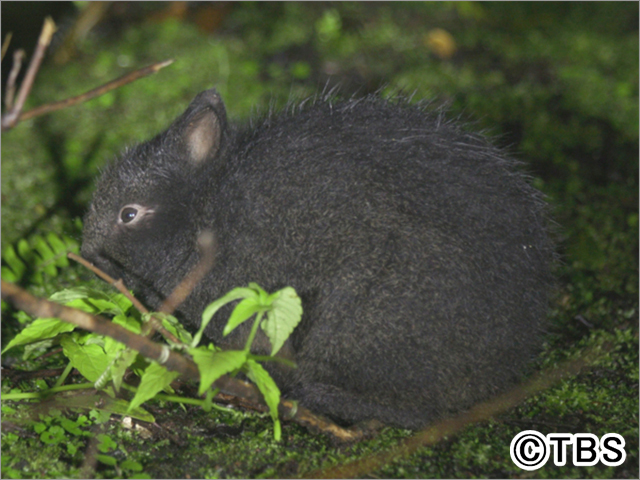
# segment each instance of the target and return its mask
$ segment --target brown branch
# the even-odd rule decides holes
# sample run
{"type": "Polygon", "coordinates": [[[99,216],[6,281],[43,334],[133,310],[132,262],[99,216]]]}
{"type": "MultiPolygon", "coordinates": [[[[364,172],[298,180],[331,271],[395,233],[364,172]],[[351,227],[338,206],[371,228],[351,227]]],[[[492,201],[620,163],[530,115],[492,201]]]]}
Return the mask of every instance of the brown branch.
{"type": "Polygon", "coordinates": [[[363,478],[372,472],[394,461],[407,457],[423,447],[435,444],[444,438],[456,434],[469,425],[487,420],[516,406],[527,398],[548,388],[565,378],[577,375],[584,368],[590,365],[613,349],[613,345],[608,343],[590,349],[576,359],[563,362],[559,366],[540,372],[527,382],[503,394],[475,406],[468,411],[452,418],[441,420],[402,442],[396,447],[383,453],[358,460],[348,464],[305,474],[305,478],[363,478]]]}
{"type": "Polygon", "coordinates": [[[55,22],[48,16],[45,20],[36,48],[20,88],[16,101],[11,110],[1,117],[1,127],[2,131],[7,130],[13,127],[18,123],[21,112],[27,97],[31,90],[37,73],[43,59],[46,50],[56,29],[55,22]]]}
{"type": "MultiPolygon", "coordinates": [[[[135,308],[142,314],[147,314],[151,312],[136,298],[132,294],[126,287],[122,279],[116,280],[80,256],[69,251],[67,257],[79,263],[113,286],[130,300],[135,308]]],[[[141,334],[148,337],[155,331],[159,332],[166,338],[178,345],[180,342],[172,333],[166,330],[158,319],[152,316],[143,328],[141,334]]]]}
{"type": "Polygon", "coordinates": [[[173,313],[178,306],[184,301],[202,279],[211,269],[214,263],[215,240],[213,233],[209,231],[205,231],[198,236],[198,246],[200,247],[201,255],[200,261],[185,277],[181,282],[165,300],[158,311],[169,314],[173,313]]]}
{"type": "Polygon", "coordinates": [[[67,257],[79,263],[113,286],[130,300],[138,311],[144,314],[149,313],[149,311],[139,300],[134,297],[124,284],[121,279],[116,280],[80,256],[72,252],[68,252],[67,257]]]}
{"type": "Polygon", "coordinates": [[[20,49],[14,52],[13,59],[13,64],[9,75],[7,80],[7,84],[5,96],[5,105],[8,111],[12,109],[15,91],[15,84],[17,77],[22,65],[22,61],[25,56],[24,50],[20,49]]]}
{"type": "Polygon", "coordinates": [[[156,63],[151,65],[129,73],[119,78],[85,93],[74,97],[40,106],[21,114],[18,121],[23,121],[28,119],[72,106],[102,95],[139,79],[155,73],[161,69],[171,64],[174,60],[170,59],[162,62],[156,63]]]}
{"type": "MultiPolygon", "coordinates": [[[[215,241],[212,232],[205,231],[198,237],[198,243],[201,253],[201,258],[197,265],[193,268],[167,298],[160,307],[159,312],[171,315],[175,310],[188,296],[199,282],[213,266],[214,261],[215,241]]],[[[131,300],[137,310],[144,314],[149,313],[148,309],[132,295],[126,287],[121,279],[116,280],[83,258],[71,252],[67,254],[69,258],[80,263],[107,282],[115,287],[128,298],[131,300]]],[[[154,330],[158,331],[174,343],[180,343],[180,341],[163,327],[159,319],[152,317],[149,323],[154,330]]],[[[146,336],[148,332],[143,332],[146,336]]]]}
{"type": "Polygon", "coordinates": [[[3,41],[1,55],[1,59],[3,60],[6,53],[9,47],[12,37],[12,32],[10,32],[5,36],[5,40],[3,41]]]}

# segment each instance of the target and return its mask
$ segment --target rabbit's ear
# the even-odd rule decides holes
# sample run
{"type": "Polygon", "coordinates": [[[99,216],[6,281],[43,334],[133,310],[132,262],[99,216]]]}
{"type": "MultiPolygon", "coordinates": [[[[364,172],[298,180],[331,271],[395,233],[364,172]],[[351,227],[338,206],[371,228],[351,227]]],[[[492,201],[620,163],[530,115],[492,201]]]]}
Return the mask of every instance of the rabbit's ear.
{"type": "Polygon", "coordinates": [[[211,159],[215,158],[221,147],[226,126],[226,113],[223,101],[214,88],[198,94],[192,102],[182,116],[173,123],[169,129],[171,137],[179,139],[186,149],[186,158],[192,166],[198,166],[211,159]]]}
{"type": "Polygon", "coordinates": [[[184,134],[185,141],[189,155],[189,159],[192,164],[200,164],[208,158],[215,157],[220,147],[221,139],[221,129],[220,120],[213,110],[209,109],[204,109],[196,114],[186,127],[184,134]]]}

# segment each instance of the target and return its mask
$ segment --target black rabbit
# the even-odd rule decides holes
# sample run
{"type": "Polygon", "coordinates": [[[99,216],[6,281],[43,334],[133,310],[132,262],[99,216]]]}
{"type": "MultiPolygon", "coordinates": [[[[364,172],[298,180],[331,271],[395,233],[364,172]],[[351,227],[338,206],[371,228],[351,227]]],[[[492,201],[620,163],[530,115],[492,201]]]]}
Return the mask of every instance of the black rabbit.
{"type": "MultiPolygon", "coordinates": [[[[204,307],[233,288],[255,282],[270,292],[291,285],[303,299],[303,319],[281,352],[296,361],[299,368],[271,370],[284,394],[310,409],[346,424],[375,419],[391,425],[415,428],[488,397],[515,382],[540,346],[551,284],[554,253],[543,197],[516,168],[518,164],[478,135],[468,134],[441,114],[400,101],[385,101],[373,96],[341,102],[326,97],[288,108],[286,112],[270,115],[252,126],[236,127],[227,122],[224,104],[214,89],[199,93],[185,112],[162,134],[125,152],[119,160],[104,171],[85,221],[82,255],[129,287],[155,308],[198,261],[197,237],[206,229],[215,233],[215,266],[178,309],[178,315],[190,326],[197,329],[204,307]]],[[[246,328],[222,339],[222,328],[228,317],[218,313],[205,332],[218,346],[237,347],[244,344],[246,328]]],[[[262,338],[257,348],[267,354],[266,338],[262,338]]]]}

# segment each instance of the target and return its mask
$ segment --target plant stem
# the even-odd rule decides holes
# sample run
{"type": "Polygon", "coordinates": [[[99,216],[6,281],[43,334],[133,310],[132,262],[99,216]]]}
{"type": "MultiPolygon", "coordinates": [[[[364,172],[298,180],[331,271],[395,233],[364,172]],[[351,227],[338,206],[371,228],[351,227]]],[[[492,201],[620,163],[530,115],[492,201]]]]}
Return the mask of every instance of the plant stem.
{"type": "Polygon", "coordinates": [[[244,350],[248,353],[250,353],[250,348],[257,333],[258,326],[259,326],[263,316],[264,316],[264,312],[263,311],[256,313],[256,320],[255,320],[245,346],[244,350]]]}
{"type": "Polygon", "coordinates": [[[53,394],[65,391],[77,390],[86,389],[94,389],[94,383],[84,383],[82,384],[77,384],[53,387],[53,388],[44,391],[38,392],[9,393],[2,395],[3,400],[12,400],[33,399],[37,399],[53,394]]]}
{"type": "Polygon", "coordinates": [[[73,368],[73,366],[70,361],[67,366],[55,383],[53,388],[57,388],[61,386],[63,386],[62,385],[73,368]]]}

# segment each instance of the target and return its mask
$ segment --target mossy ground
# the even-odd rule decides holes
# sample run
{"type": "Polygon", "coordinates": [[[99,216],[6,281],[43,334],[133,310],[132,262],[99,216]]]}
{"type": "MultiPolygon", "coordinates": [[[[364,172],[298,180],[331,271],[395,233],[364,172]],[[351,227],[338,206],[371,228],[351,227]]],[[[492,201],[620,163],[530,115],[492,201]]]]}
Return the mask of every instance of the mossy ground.
{"type": "MultiPolygon", "coordinates": [[[[415,98],[450,103],[451,115],[474,121],[473,129],[485,129],[524,162],[536,185],[548,195],[559,236],[558,290],[551,309],[548,341],[535,369],[544,370],[600,344],[611,348],[597,363],[488,422],[473,425],[454,436],[366,474],[375,477],[638,477],[638,11],[635,3],[501,4],[464,2],[451,4],[292,4],[240,4],[204,7],[181,18],[158,14],[162,5],[137,13],[141,21],[106,21],[81,43],[76,58],[63,65],[44,63],[26,108],[79,94],[136,68],[171,57],[176,63],[156,74],[81,105],[22,123],[2,136],[2,246],[51,231],[81,240],[78,220],[86,206],[99,168],[125,146],[148,138],[166,126],[199,91],[214,86],[221,92],[231,118],[241,119],[339,84],[344,94],[416,92],[415,98]],[[626,440],[627,460],[620,467],[555,467],[551,462],[531,474],[518,469],[509,458],[509,443],[517,432],[528,429],[549,432],[620,433],[626,440]],[[221,18],[216,28],[204,31],[202,19],[215,13],[221,18]],[[450,39],[436,28],[450,33],[456,50],[447,58],[450,39]]],[[[329,440],[293,424],[284,424],[282,443],[272,441],[270,420],[251,413],[205,413],[193,407],[154,403],[147,405],[159,425],[146,425],[148,432],[124,428],[118,415],[106,420],[97,408],[44,410],[42,405],[2,401],[2,477],[82,477],[91,437],[103,436],[94,448],[114,461],[97,462],[96,477],[216,478],[301,476],[387,451],[412,433],[388,428],[375,438],[347,446],[334,446],[329,440]]],[[[94,281],[89,274],[72,265],[41,285],[24,285],[43,296],[61,288],[94,281]]],[[[34,392],[45,380],[21,380],[3,373],[2,393],[15,388],[34,392]]],[[[3,305],[2,337],[6,342],[19,328],[11,310],[3,305]]],[[[63,361],[55,355],[27,366],[40,369],[58,367],[63,361]]],[[[24,369],[11,351],[2,360],[24,369]]]]}

